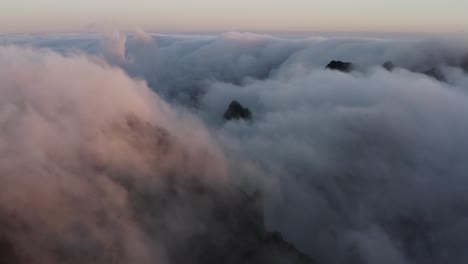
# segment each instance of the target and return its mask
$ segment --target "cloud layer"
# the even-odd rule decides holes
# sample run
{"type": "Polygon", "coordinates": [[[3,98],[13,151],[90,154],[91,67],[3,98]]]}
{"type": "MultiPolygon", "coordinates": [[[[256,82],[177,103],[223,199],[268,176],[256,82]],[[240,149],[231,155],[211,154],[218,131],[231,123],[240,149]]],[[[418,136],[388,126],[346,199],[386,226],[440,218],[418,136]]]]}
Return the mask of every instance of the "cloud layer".
{"type": "MultiPolygon", "coordinates": [[[[138,32],[130,35],[115,33],[90,40],[86,49],[60,40],[51,41],[50,47],[64,55],[42,50],[9,47],[0,49],[0,69],[1,186],[10,186],[0,196],[0,214],[7,227],[0,234],[21,253],[20,258],[36,257],[37,263],[57,263],[64,261],[106,263],[118,260],[122,263],[170,262],[196,262],[189,242],[204,230],[215,230],[213,216],[220,204],[230,208],[237,206],[239,193],[252,193],[260,189],[265,223],[270,231],[278,231],[297,248],[320,263],[467,263],[468,225],[468,169],[465,159],[468,155],[468,74],[462,67],[468,53],[464,39],[429,40],[349,38],[319,38],[284,39],[256,34],[229,33],[218,36],[164,36],[138,32]],[[253,113],[253,121],[223,121],[222,115],[232,100],[238,100],[253,113]],[[330,60],[351,61],[357,69],[349,74],[323,69],[330,60]],[[444,74],[446,83],[420,73],[435,68],[444,74]],[[398,68],[389,72],[380,66],[386,61],[392,61],[398,68]]],[[[214,236],[230,232],[222,224],[214,236]]],[[[242,219],[243,215],[232,215],[232,219],[242,219]]],[[[25,45],[11,39],[10,44],[25,45]]]]}
{"type": "MultiPolygon", "coordinates": [[[[198,213],[190,203],[210,203],[204,196],[186,198],[171,194],[169,182],[176,184],[174,188],[191,192],[177,182],[200,184],[208,189],[225,185],[227,181],[223,154],[211,139],[201,123],[187,113],[178,112],[163,102],[140,81],[131,80],[120,70],[98,65],[81,56],[65,57],[46,51],[0,48],[0,65],[5,65],[0,72],[0,129],[0,168],[1,180],[0,210],[1,220],[0,239],[15,248],[7,251],[16,256],[5,257],[5,263],[110,263],[154,263],[155,259],[164,262],[170,249],[164,248],[170,244],[166,238],[178,243],[182,237],[176,237],[179,228],[186,230],[185,236],[197,226],[198,213]],[[170,237],[160,233],[156,236],[149,233],[150,228],[162,228],[170,237]],[[179,214],[187,214],[190,219],[179,219],[179,214]],[[164,227],[170,223],[174,227],[164,227]]],[[[204,205],[207,211],[212,206],[204,205]]]]}

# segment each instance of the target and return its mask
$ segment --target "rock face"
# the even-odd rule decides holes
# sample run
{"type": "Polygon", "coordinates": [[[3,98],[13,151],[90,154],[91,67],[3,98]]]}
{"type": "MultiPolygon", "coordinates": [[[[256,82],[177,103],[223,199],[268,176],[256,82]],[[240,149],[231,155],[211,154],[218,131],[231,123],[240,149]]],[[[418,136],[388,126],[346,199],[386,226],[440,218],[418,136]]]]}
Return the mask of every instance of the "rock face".
{"type": "Polygon", "coordinates": [[[337,70],[343,72],[349,72],[353,70],[353,64],[349,62],[345,62],[332,60],[326,67],[326,69],[335,70],[337,70]]]}
{"type": "Polygon", "coordinates": [[[395,66],[391,61],[387,61],[381,66],[388,71],[394,71],[392,70],[396,67],[395,66]]]}
{"type": "Polygon", "coordinates": [[[441,70],[437,68],[433,68],[427,71],[421,72],[424,74],[441,82],[445,82],[447,81],[445,76],[441,70]]]}
{"type": "Polygon", "coordinates": [[[249,120],[252,118],[252,114],[248,108],[244,108],[240,103],[234,100],[230,104],[228,108],[225,112],[223,116],[225,120],[229,120],[236,119],[234,120],[242,119],[249,120]]]}

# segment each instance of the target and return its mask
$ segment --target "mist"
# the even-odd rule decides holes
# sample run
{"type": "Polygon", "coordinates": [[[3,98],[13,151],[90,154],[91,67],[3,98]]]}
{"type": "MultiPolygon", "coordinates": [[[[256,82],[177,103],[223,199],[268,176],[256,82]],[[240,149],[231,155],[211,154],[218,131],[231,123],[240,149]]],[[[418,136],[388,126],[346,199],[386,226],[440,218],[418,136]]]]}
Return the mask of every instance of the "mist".
{"type": "Polygon", "coordinates": [[[307,37],[295,38],[232,32],[214,36],[196,36],[151,34],[138,30],[130,34],[115,32],[96,35],[2,37],[0,51],[0,187],[0,246],[4,263],[292,263],[466,263],[468,240],[468,167],[465,160],[468,154],[468,42],[464,37],[434,38],[307,37]],[[223,120],[223,114],[234,99],[252,112],[252,120],[223,120]],[[324,68],[332,60],[351,62],[354,70],[348,73],[324,68]],[[390,71],[381,66],[390,61],[396,67],[390,71]],[[438,79],[426,72],[433,70],[444,77],[438,79]]]}

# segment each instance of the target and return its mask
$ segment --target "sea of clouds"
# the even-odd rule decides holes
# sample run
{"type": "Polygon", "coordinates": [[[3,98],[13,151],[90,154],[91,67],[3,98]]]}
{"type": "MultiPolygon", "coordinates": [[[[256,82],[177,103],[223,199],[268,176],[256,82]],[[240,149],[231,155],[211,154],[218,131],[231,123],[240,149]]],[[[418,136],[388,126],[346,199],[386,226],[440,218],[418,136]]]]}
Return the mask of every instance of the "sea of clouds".
{"type": "MultiPolygon", "coordinates": [[[[236,193],[261,193],[261,207],[267,229],[278,232],[299,250],[319,263],[419,264],[434,263],[468,263],[468,40],[462,37],[438,38],[279,37],[247,33],[228,33],[214,36],[158,35],[138,31],[128,34],[113,32],[104,34],[22,35],[0,36],[0,246],[13,249],[10,258],[29,263],[200,263],[186,255],[188,244],[204,243],[196,235],[217,227],[212,216],[219,206],[237,203],[236,193]],[[223,121],[223,114],[232,100],[237,100],[254,114],[252,120],[223,121]],[[352,62],[355,70],[349,73],[324,69],[332,59],[352,62]],[[447,80],[441,82],[420,72],[438,69],[447,80]],[[397,67],[390,72],[380,65],[389,60],[397,67]]],[[[219,227],[213,236],[222,236],[231,231],[219,227]]]]}

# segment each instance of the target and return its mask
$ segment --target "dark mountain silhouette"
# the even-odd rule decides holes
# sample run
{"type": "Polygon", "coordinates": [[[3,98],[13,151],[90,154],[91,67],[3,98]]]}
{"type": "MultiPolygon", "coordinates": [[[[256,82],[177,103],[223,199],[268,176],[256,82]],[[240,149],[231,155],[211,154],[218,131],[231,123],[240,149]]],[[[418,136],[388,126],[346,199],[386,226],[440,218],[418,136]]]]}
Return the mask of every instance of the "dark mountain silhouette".
{"type": "Polygon", "coordinates": [[[343,72],[349,72],[353,70],[353,64],[349,62],[347,62],[337,61],[333,60],[324,68],[332,70],[337,70],[343,72]]]}
{"type": "Polygon", "coordinates": [[[388,71],[394,71],[392,70],[396,67],[395,66],[391,61],[385,61],[387,62],[383,63],[382,67],[388,71]]]}
{"type": "Polygon", "coordinates": [[[249,120],[252,118],[252,114],[248,108],[244,108],[240,103],[234,100],[230,104],[225,112],[223,116],[225,120],[229,120],[236,119],[236,120],[240,119],[244,119],[249,120]]]}

